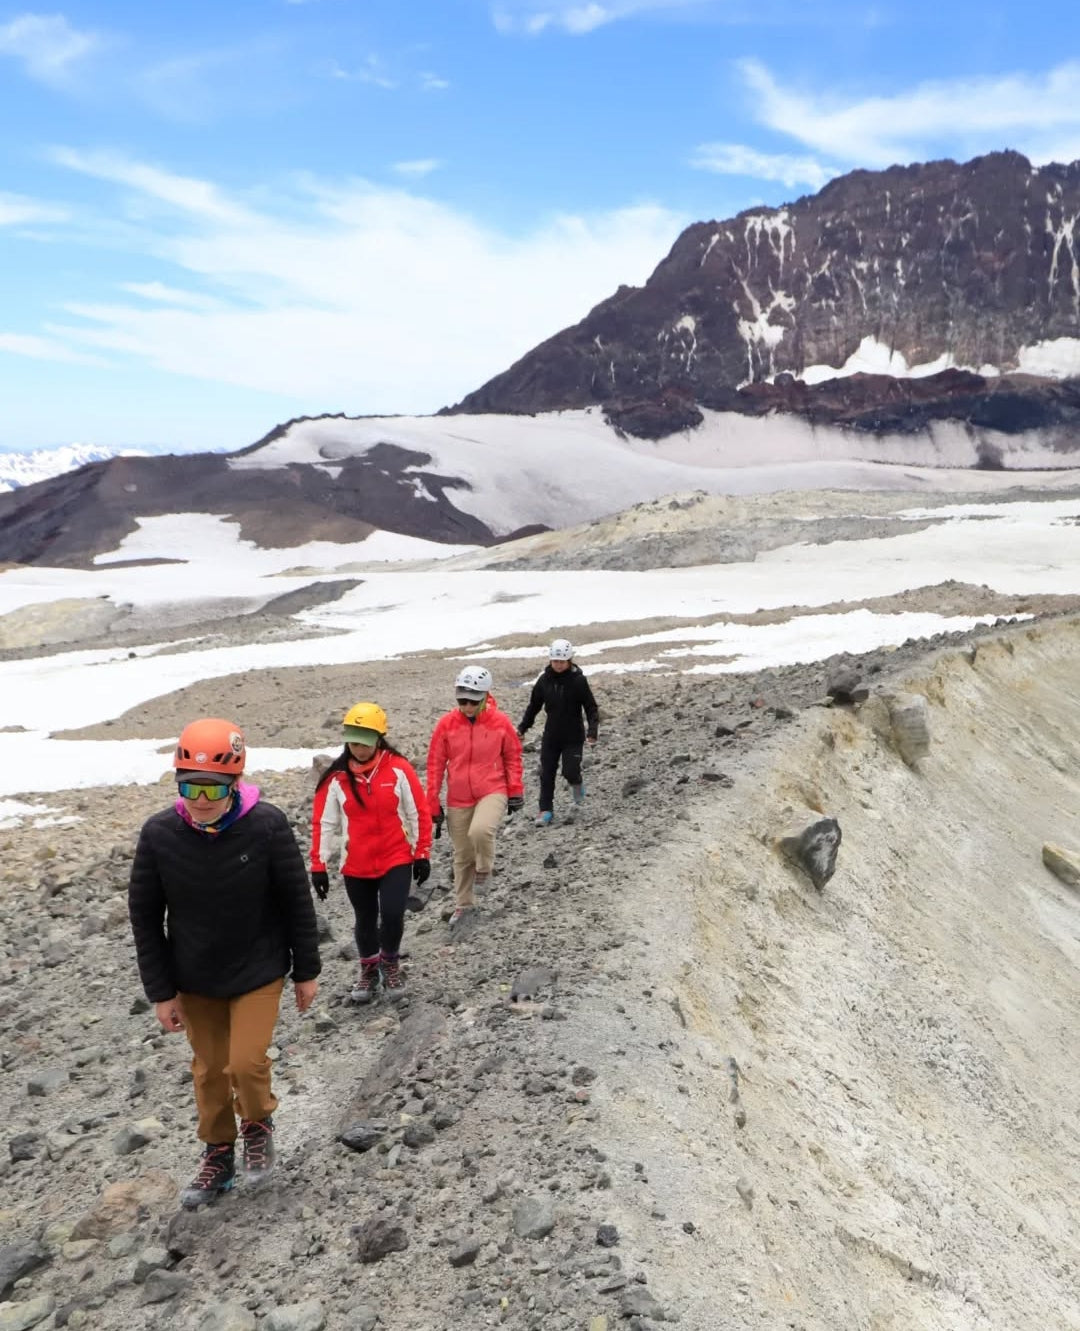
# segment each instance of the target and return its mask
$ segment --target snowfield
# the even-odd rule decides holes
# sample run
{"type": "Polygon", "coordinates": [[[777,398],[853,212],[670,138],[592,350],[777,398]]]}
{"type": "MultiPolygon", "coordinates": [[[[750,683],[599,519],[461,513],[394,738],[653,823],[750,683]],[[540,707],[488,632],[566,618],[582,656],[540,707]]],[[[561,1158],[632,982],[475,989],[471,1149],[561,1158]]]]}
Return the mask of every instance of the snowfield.
{"type": "MultiPolygon", "coordinates": [[[[840,651],[859,652],[984,623],[986,615],[876,613],[860,603],[952,580],[1009,594],[1080,595],[1080,499],[989,502],[904,511],[912,529],[900,535],[814,544],[801,541],[761,553],[751,562],[621,572],[613,570],[541,572],[443,568],[439,563],[462,549],[379,533],[353,546],[322,542],[287,550],[263,550],[239,537],[237,524],[201,513],[149,519],[92,570],[13,568],[0,573],[0,621],[55,602],[134,605],[151,611],[186,599],[207,607],[223,597],[257,608],[284,592],[363,573],[357,584],[335,601],[298,612],[296,625],[316,635],[266,643],[171,643],[165,652],[151,634],[135,648],[68,650],[0,662],[0,796],[55,788],[59,769],[68,788],[110,781],[154,782],[167,764],[168,735],[135,741],[57,740],[51,731],[108,721],[140,703],[206,680],[250,670],[386,661],[425,651],[493,660],[500,655],[485,645],[514,636],[527,640],[591,625],[587,657],[618,647],[620,660],[601,667],[622,672],[669,670],[722,673],[823,659],[840,651]],[[728,618],[788,607],[793,611],[781,624],[732,623],[728,618]],[[625,624],[675,618],[679,629],[627,635],[625,624]],[[852,605],[847,614],[797,614],[839,602],[852,605]],[[117,566],[133,559],[165,558],[171,563],[117,566]],[[58,714],[57,699],[78,700],[58,714]]],[[[308,764],[310,751],[255,749],[253,762],[273,770],[308,764]]]]}

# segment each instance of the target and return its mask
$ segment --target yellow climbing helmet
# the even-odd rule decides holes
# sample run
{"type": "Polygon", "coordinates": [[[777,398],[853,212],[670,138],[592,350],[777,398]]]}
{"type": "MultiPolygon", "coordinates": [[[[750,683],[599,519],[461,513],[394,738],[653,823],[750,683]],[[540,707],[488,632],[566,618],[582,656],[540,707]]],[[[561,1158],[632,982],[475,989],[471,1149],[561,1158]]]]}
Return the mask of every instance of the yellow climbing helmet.
{"type": "Polygon", "coordinates": [[[375,703],[367,702],[359,702],[349,709],[343,719],[343,737],[347,741],[369,744],[374,742],[371,737],[373,732],[377,736],[385,736],[387,732],[387,717],[385,711],[375,703]]]}

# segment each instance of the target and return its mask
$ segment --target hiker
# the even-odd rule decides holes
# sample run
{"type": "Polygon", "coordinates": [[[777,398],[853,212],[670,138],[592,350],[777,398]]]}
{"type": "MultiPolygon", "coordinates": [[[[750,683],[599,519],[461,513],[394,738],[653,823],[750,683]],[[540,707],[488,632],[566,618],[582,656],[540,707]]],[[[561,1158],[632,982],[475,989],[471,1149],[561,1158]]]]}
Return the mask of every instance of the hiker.
{"type": "Polygon", "coordinates": [[[315,892],[324,901],[330,888],[327,861],[334,844],[341,843],[336,866],[340,869],[355,917],[354,932],[360,960],[359,978],[349,997],[354,1003],[369,1004],[381,985],[388,999],[396,1000],[405,994],[399,955],[411,882],[421,885],[430,877],[431,819],[424,791],[413,767],[387,740],[387,715],[380,705],[365,701],[351,707],[342,720],[344,750],[323,773],[316,788],[312,820],[311,875],[315,892]]]}
{"type": "Polygon", "coordinates": [[[205,1144],[198,1173],[180,1198],[184,1207],[195,1208],[234,1187],[238,1112],[245,1181],[262,1183],[275,1166],[273,1111],[277,1108],[268,1055],[286,976],[291,972],[297,1009],[305,1013],[316,997],[320,968],[316,916],[301,852],[283,811],[260,799],[259,788],[242,780],[247,752],[241,728],[225,719],[203,718],[183,728],[173,758],[178,793],[174,804],[147,819],[141,830],[130,875],[129,911],[141,981],[165,1032],[184,1031],[190,1044],[199,1139],[205,1144]]]}
{"type": "Polygon", "coordinates": [[[561,764],[563,778],[570,786],[574,804],[580,806],[584,802],[586,791],[582,775],[583,744],[596,745],[599,714],[587,677],[573,661],[574,647],[568,640],[559,638],[550,644],[548,664],[535,682],[526,710],[517,728],[518,737],[524,738],[542,707],[546,714],[540,749],[540,784],[537,826],[547,826],[552,823],[556,775],[561,764]]]}
{"type": "Polygon", "coordinates": [[[455,907],[449,923],[453,929],[475,905],[475,887],[483,887],[490,879],[494,867],[496,830],[504,815],[512,815],[524,807],[521,742],[510,719],[499,709],[491,692],[493,681],[489,669],[468,665],[455,679],[456,707],[439,718],[431,737],[427,762],[427,796],[438,838],[445,820],[453,847],[455,907]],[[444,815],[441,798],[444,777],[446,781],[446,809],[444,815]]]}

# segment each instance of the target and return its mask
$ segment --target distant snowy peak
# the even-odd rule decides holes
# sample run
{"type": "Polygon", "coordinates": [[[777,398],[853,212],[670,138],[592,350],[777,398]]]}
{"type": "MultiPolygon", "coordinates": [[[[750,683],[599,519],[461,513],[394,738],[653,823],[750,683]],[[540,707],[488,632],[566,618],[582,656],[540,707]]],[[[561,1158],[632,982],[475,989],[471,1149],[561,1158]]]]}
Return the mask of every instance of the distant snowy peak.
{"type": "Polygon", "coordinates": [[[93,445],[74,444],[55,448],[24,452],[0,453],[0,490],[7,491],[28,485],[75,470],[90,463],[106,461],[116,456],[147,456],[144,451],[111,449],[93,445]]]}
{"type": "Polygon", "coordinates": [[[726,221],[696,223],[684,231],[642,288],[621,287],[576,325],[550,338],[453,408],[452,412],[539,412],[601,405],[616,426],[638,437],[657,438],[700,424],[704,408],[752,415],[777,411],[877,433],[902,427],[905,412],[919,427],[928,419],[978,419],[982,426],[1014,432],[1053,422],[1075,430],[1080,394],[1069,390],[1080,378],[1080,162],[1036,168],[1021,154],[1001,151],[961,164],[949,160],[851,173],[782,208],[754,208],[726,221]]]}

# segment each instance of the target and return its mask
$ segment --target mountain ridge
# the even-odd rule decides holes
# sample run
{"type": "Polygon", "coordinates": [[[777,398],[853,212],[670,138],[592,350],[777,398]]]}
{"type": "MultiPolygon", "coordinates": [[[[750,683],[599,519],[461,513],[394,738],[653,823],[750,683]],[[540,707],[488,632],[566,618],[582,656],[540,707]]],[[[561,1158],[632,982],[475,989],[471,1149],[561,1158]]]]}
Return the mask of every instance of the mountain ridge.
{"type": "Polygon", "coordinates": [[[1061,395],[1053,381],[1080,378],[1080,161],[1036,168],[1020,154],[1007,150],[959,164],[948,160],[838,176],[820,191],[779,207],[747,209],[727,221],[697,222],[685,229],[642,287],[622,286],[572,327],[562,330],[445,412],[534,412],[600,405],[615,425],[641,437],[655,438],[700,424],[702,407],[751,414],[777,409],[875,431],[873,403],[895,396],[894,380],[924,379],[922,414],[933,419],[966,417],[1004,393],[1013,404],[1005,414],[1016,430],[1050,415],[1070,434],[1080,426],[1080,388],[1061,395]],[[885,365],[901,371],[881,376],[881,384],[842,387],[869,342],[885,365]],[[939,377],[950,369],[968,373],[966,382],[939,377]],[[806,384],[796,402],[787,375],[806,384]],[[829,393],[820,390],[827,380],[842,382],[829,393]],[[862,398],[863,412],[846,399],[862,398]]]}

